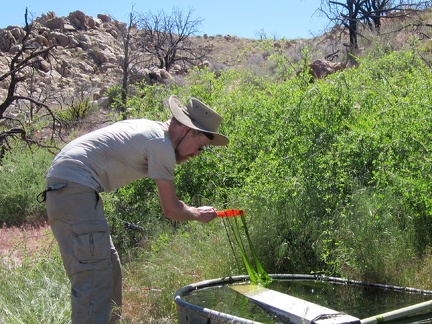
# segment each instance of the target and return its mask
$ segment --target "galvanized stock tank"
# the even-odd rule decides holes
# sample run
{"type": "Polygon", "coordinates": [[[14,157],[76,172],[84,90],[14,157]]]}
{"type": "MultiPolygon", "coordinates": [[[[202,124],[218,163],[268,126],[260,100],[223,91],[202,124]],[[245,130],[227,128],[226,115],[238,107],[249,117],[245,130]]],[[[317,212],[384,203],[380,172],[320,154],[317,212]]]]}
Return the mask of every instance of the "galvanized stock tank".
{"type": "Polygon", "coordinates": [[[265,287],[250,284],[249,276],[237,276],[208,280],[191,284],[180,289],[174,295],[179,324],[252,323],[286,323],[327,324],[348,323],[369,324],[386,322],[395,323],[432,323],[432,291],[419,289],[363,282],[332,277],[296,274],[270,274],[273,282],[265,287]]]}

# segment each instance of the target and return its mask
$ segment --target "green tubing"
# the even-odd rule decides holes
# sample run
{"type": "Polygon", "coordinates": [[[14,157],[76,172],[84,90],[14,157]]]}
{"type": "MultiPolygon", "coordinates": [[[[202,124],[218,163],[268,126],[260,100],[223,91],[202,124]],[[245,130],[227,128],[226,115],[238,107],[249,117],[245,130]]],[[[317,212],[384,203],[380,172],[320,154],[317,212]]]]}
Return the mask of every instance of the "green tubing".
{"type": "Polygon", "coordinates": [[[413,305],[396,310],[366,318],[361,320],[361,324],[383,323],[388,321],[402,318],[417,314],[423,311],[432,310],[432,300],[413,305]]]}

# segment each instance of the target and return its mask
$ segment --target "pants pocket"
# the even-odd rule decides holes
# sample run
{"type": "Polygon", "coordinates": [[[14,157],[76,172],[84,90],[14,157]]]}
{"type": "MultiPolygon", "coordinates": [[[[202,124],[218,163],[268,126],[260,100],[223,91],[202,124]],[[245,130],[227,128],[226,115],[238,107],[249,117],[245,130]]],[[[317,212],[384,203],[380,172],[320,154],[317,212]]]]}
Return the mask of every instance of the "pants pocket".
{"type": "Polygon", "coordinates": [[[75,271],[97,269],[106,266],[110,259],[110,236],[108,224],[104,221],[87,221],[85,222],[78,223],[71,225],[71,229],[73,236],[73,253],[79,269],[75,269],[75,271]]]}

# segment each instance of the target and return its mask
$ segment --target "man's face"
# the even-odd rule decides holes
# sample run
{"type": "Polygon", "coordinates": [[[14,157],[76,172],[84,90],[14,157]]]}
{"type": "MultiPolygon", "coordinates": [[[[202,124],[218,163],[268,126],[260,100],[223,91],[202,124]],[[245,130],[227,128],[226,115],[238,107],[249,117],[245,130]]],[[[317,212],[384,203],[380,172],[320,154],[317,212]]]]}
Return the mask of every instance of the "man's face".
{"type": "Polygon", "coordinates": [[[201,153],[204,148],[210,144],[211,140],[204,135],[205,134],[198,132],[197,134],[194,130],[189,129],[187,133],[175,151],[176,159],[177,164],[179,164],[187,161],[190,157],[197,156],[201,153]]]}

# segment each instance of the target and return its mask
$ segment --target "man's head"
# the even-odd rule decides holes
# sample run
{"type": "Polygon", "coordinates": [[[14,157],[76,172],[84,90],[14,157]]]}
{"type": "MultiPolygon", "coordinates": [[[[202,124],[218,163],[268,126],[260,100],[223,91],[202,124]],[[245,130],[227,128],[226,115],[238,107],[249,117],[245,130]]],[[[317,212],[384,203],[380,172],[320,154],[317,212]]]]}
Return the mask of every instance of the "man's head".
{"type": "Polygon", "coordinates": [[[211,139],[205,135],[202,131],[190,128],[182,124],[174,117],[172,117],[170,125],[170,135],[174,146],[176,161],[179,164],[185,162],[190,158],[199,155],[203,151],[205,147],[210,145],[211,139]]]}
{"type": "Polygon", "coordinates": [[[185,107],[176,96],[170,96],[168,101],[171,112],[172,111],[173,115],[178,122],[192,129],[197,130],[205,134],[210,141],[208,145],[223,146],[227,145],[229,141],[227,137],[219,133],[218,130],[222,121],[222,117],[209,107],[197,99],[193,97],[185,107]]]}

